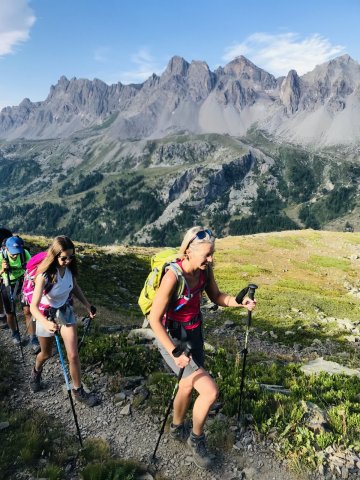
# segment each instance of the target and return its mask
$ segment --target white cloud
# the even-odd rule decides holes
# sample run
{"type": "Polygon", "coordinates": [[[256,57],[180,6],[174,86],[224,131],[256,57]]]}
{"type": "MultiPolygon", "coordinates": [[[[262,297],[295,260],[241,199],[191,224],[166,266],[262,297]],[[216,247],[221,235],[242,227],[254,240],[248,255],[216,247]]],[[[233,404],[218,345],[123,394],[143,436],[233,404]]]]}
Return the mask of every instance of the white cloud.
{"type": "Polygon", "coordinates": [[[345,53],[345,47],[341,45],[333,45],[328,39],[316,34],[303,38],[299,35],[291,32],[282,34],[275,35],[259,32],[253,34],[246,38],[243,42],[235,44],[226,48],[222,59],[229,62],[239,55],[243,55],[250,59],[255,64],[276,76],[286,75],[290,69],[294,69],[301,75],[311,70],[317,65],[323,63],[336,56],[345,53]]]}
{"type": "Polygon", "coordinates": [[[141,47],[136,53],[131,56],[131,61],[134,65],[135,68],[131,70],[120,72],[120,81],[123,83],[140,83],[144,81],[148,78],[154,73],[158,74],[161,73],[164,68],[163,66],[159,66],[146,47],[141,47]]]}
{"type": "Polygon", "coordinates": [[[9,0],[6,2],[1,0],[0,9],[0,56],[4,56],[13,53],[16,46],[26,41],[30,38],[29,34],[31,28],[35,22],[36,18],[33,11],[28,4],[28,0],[9,0]]]}

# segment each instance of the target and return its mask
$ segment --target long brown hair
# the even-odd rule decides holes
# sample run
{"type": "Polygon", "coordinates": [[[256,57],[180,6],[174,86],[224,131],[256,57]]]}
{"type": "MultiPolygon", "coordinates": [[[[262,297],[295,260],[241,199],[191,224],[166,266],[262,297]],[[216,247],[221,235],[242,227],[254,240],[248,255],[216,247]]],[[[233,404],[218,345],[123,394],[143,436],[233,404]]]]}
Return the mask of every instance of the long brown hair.
{"type": "MultiPolygon", "coordinates": [[[[57,272],[58,262],[57,260],[60,253],[69,249],[72,249],[74,254],[75,255],[75,247],[73,243],[69,237],[63,235],[55,237],[55,238],[50,246],[47,251],[47,255],[37,268],[37,274],[45,273],[51,283],[56,283],[57,279],[57,272]]],[[[67,266],[70,270],[73,276],[77,276],[78,272],[78,268],[75,256],[72,260],[67,266]]]]}

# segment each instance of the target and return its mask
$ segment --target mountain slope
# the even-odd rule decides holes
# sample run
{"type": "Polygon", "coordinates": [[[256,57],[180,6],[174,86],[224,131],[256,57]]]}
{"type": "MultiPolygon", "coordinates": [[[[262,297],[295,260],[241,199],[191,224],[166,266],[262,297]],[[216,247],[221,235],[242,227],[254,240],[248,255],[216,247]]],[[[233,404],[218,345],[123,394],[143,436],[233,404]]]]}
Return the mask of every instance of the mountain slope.
{"type": "Polygon", "coordinates": [[[304,228],[343,230],[349,224],[356,229],[360,228],[359,203],[359,188],[360,168],[356,159],[344,161],[343,149],[315,153],[303,148],[278,143],[256,131],[250,132],[248,136],[240,138],[218,135],[174,135],[160,140],[116,141],[109,142],[101,129],[91,129],[81,135],[77,134],[67,139],[32,141],[20,140],[0,143],[0,199],[2,206],[0,213],[0,223],[22,232],[46,235],[67,234],[78,240],[104,244],[128,242],[144,245],[178,244],[182,232],[194,224],[211,225],[218,236],[304,228]]]}

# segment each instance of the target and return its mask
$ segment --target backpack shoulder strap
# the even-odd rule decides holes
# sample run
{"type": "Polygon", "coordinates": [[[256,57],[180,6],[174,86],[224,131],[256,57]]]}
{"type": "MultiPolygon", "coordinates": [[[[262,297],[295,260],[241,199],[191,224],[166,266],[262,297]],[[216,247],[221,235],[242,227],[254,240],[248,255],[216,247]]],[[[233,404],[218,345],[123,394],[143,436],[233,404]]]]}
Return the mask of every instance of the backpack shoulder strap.
{"type": "Polygon", "coordinates": [[[186,280],[181,267],[176,261],[171,261],[166,267],[166,271],[170,269],[173,271],[176,276],[177,280],[177,288],[174,292],[174,301],[175,301],[182,297],[188,301],[191,297],[191,293],[190,288],[186,280]]]}
{"type": "Polygon", "coordinates": [[[45,272],[42,274],[45,279],[45,285],[43,293],[46,295],[50,292],[53,287],[53,283],[51,283],[48,274],[45,272]]]}

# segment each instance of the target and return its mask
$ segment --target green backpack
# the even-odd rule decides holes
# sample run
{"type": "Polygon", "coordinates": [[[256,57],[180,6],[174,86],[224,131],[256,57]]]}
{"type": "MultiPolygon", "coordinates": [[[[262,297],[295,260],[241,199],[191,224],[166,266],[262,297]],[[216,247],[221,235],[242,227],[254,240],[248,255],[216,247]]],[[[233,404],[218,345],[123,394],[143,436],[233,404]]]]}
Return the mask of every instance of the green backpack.
{"type": "Polygon", "coordinates": [[[182,297],[188,300],[191,299],[183,295],[186,286],[186,288],[190,295],[190,290],[184,277],[181,268],[176,262],[178,259],[178,250],[169,248],[156,253],[151,259],[151,271],[148,276],[138,299],[138,303],[143,314],[147,316],[150,312],[152,305],[154,299],[162,279],[167,270],[170,269],[174,272],[177,278],[177,288],[174,294],[174,301],[176,301],[182,297]]]}

